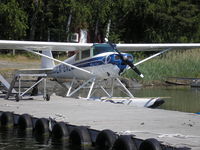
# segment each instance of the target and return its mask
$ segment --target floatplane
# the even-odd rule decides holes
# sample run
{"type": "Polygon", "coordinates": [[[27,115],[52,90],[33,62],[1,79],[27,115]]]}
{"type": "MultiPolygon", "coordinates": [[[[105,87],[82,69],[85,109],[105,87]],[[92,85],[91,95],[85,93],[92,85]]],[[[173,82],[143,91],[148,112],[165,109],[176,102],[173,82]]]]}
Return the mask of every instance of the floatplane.
{"type": "MultiPolygon", "coordinates": [[[[45,77],[54,78],[57,82],[59,78],[71,79],[70,83],[67,87],[67,92],[66,96],[68,97],[72,96],[84,87],[89,86],[88,93],[86,99],[91,99],[94,89],[94,85],[98,86],[105,94],[107,98],[104,98],[104,100],[112,100],[115,102],[119,102],[117,98],[114,101],[113,95],[113,91],[116,84],[120,85],[124,90],[127,93],[128,97],[125,102],[124,98],[121,99],[120,102],[124,102],[130,104],[145,107],[153,107],[158,106],[164,102],[161,98],[136,98],[125,86],[119,79],[120,75],[126,70],[131,69],[137,73],[142,79],[145,76],[138,70],[137,66],[170,50],[177,49],[187,49],[198,48],[200,47],[200,43],[180,43],[158,44],[114,44],[107,41],[104,43],[75,43],[53,42],[22,41],[4,40],[0,40],[0,50],[6,49],[25,50],[40,56],[42,56],[41,69],[22,70],[27,71],[34,75],[43,74],[42,78],[34,84],[28,90],[32,89],[35,86],[45,77]],[[129,51],[159,51],[153,55],[134,64],[134,58],[132,54],[126,53],[129,51]],[[75,54],[63,61],[53,58],[52,51],[65,51],[69,52],[71,51],[75,52],[75,54]],[[109,92],[101,83],[105,80],[111,80],[112,82],[111,87],[109,92]],[[77,80],[83,80],[82,84],[78,87],[74,89],[73,86],[77,80]],[[60,64],[57,65],[53,62],[57,62],[60,64]]],[[[24,95],[26,91],[21,94],[19,90],[18,94],[18,98],[24,95]]],[[[8,98],[13,89],[10,89],[10,92],[8,92],[7,97],[8,98]]]]}

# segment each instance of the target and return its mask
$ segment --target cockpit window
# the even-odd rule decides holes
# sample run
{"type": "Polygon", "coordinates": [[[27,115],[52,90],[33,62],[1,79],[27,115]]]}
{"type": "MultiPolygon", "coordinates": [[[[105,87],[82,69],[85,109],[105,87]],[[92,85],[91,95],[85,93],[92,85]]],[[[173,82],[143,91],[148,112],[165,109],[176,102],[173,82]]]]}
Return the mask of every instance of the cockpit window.
{"type": "Polygon", "coordinates": [[[84,59],[90,57],[90,50],[91,49],[82,51],[81,59],[84,59]]]}
{"type": "Polygon", "coordinates": [[[102,54],[100,53],[109,52],[115,52],[115,50],[108,44],[95,44],[93,47],[93,55],[102,54]]]}

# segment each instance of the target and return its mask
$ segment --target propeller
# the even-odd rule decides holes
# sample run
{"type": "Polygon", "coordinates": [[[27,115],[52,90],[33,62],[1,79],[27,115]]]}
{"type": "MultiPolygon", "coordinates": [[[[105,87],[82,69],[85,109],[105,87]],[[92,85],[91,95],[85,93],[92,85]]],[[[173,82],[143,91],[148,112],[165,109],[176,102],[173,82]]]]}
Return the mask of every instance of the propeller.
{"type": "Polygon", "coordinates": [[[144,77],[144,76],[134,64],[129,61],[128,60],[128,59],[123,56],[119,50],[117,50],[116,45],[111,43],[107,42],[119,55],[123,63],[125,63],[127,65],[134,71],[142,78],[144,77]]]}

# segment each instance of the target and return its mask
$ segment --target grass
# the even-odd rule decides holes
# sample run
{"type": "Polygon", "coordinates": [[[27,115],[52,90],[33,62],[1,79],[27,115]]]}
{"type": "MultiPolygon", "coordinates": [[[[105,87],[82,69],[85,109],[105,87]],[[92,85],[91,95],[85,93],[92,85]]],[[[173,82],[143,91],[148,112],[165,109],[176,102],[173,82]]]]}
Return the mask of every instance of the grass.
{"type": "Polygon", "coordinates": [[[27,52],[23,53],[18,54],[20,53],[18,53],[14,55],[10,53],[4,54],[0,54],[0,60],[11,61],[20,62],[35,61],[40,61],[40,57],[36,55],[31,54],[27,52]]]}
{"type": "MultiPolygon", "coordinates": [[[[24,51],[23,53],[18,53],[14,55],[11,53],[4,54],[0,54],[0,60],[13,61],[20,62],[24,62],[31,61],[29,60],[36,62],[34,61],[38,62],[36,61],[40,62],[41,60],[41,56],[36,55],[29,52],[24,51]]],[[[54,56],[55,58],[60,60],[63,61],[67,58],[66,54],[61,54],[63,55],[56,55],[54,56]]]]}
{"type": "Polygon", "coordinates": [[[135,77],[140,80],[144,83],[150,84],[151,83],[157,83],[161,82],[168,77],[191,77],[196,78],[200,77],[200,49],[195,49],[193,50],[188,50],[170,51],[163,55],[148,61],[144,63],[139,65],[138,68],[144,75],[145,77],[142,79],[138,78],[132,70],[128,70],[124,75],[126,77],[130,78],[135,77]]]}

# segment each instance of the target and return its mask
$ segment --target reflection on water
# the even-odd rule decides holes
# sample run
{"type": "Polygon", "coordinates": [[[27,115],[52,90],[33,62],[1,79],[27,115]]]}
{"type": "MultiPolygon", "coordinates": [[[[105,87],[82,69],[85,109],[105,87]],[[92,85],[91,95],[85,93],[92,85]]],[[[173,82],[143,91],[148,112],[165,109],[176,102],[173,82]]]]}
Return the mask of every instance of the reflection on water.
{"type": "Polygon", "coordinates": [[[175,110],[179,111],[197,113],[195,112],[200,112],[200,90],[199,88],[181,87],[177,86],[173,87],[171,86],[167,86],[169,87],[160,87],[146,88],[135,90],[131,90],[137,98],[138,97],[167,97],[165,100],[165,104],[163,104],[160,108],[162,109],[175,110]]]}
{"type": "Polygon", "coordinates": [[[80,144],[72,147],[73,143],[71,146],[69,141],[70,140],[66,138],[60,139],[52,137],[50,134],[42,135],[35,134],[35,132],[31,130],[23,131],[18,128],[15,126],[14,128],[0,127],[0,150],[37,150],[81,150],[81,149],[88,150],[95,150],[95,148],[93,147],[85,146],[81,145],[80,147],[80,144]]]}
{"type": "Polygon", "coordinates": [[[72,150],[70,149],[69,149],[65,142],[61,142],[53,140],[52,139],[52,138],[47,137],[43,137],[39,138],[34,136],[32,133],[32,131],[28,132],[25,132],[20,130],[16,128],[5,128],[1,127],[0,130],[0,150],[15,150],[13,149],[22,150],[33,150],[37,149],[46,150],[72,150]]]}

